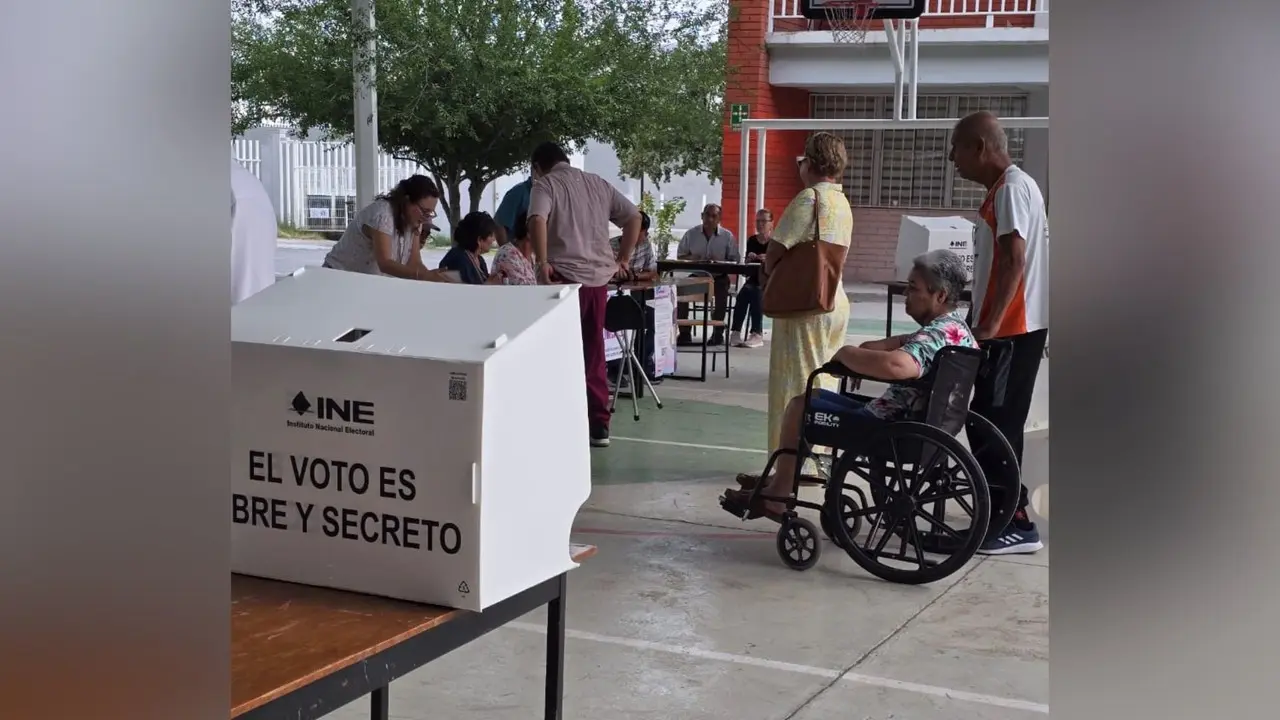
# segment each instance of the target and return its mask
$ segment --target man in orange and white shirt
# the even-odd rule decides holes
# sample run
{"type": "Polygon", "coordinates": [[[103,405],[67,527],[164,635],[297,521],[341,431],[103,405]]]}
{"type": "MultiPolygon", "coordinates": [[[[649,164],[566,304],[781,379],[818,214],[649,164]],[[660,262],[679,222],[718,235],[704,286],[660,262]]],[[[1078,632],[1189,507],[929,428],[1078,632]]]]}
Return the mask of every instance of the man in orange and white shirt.
{"type": "MultiPolygon", "coordinates": [[[[983,111],[963,118],[953,131],[950,158],[961,176],[988,188],[975,229],[972,323],[975,338],[988,347],[988,357],[975,388],[971,409],[992,421],[1010,442],[1021,465],[1023,450],[1023,434],[1048,333],[1049,291],[1049,239],[1046,208],[1041,190],[1035,180],[1010,160],[1007,137],[996,116],[983,111]]],[[[1037,529],[1026,513],[1027,491],[1022,485],[1016,513],[1008,528],[993,528],[979,552],[986,554],[1034,553],[1043,547],[1037,529]]],[[[992,507],[1002,506],[1004,489],[991,487],[992,507]]],[[[989,477],[997,477],[997,469],[983,469],[989,477]]]]}

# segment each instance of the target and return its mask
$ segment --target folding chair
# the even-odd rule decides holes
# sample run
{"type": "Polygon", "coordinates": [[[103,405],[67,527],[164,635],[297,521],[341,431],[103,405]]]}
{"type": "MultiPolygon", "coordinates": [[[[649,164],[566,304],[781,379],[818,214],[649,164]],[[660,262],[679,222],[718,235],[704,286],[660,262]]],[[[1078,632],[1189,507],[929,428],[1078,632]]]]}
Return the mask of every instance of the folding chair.
{"type": "Polygon", "coordinates": [[[638,375],[654,399],[658,409],[662,409],[662,403],[639,360],[634,353],[635,341],[638,336],[645,331],[646,323],[644,308],[637,299],[619,292],[608,299],[605,314],[605,330],[614,335],[621,348],[622,354],[621,361],[610,404],[610,413],[614,412],[621,387],[625,380],[631,390],[634,420],[639,421],[640,417],[636,388],[636,376],[638,375]]]}

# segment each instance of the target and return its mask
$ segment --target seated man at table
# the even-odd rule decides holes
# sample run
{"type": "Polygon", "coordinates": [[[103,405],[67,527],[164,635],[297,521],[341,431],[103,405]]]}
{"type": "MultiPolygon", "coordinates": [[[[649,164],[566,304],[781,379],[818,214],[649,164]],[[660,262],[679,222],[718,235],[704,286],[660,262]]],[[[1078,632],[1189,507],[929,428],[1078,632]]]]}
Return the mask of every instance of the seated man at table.
{"type": "MultiPolygon", "coordinates": [[[[917,379],[928,373],[938,350],[947,346],[978,347],[971,331],[956,308],[968,279],[962,258],[948,250],[935,250],[915,258],[908,278],[905,298],[906,312],[922,327],[912,333],[862,343],[859,347],[847,346],[838,351],[832,359],[857,374],[887,382],[903,382],[917,379]]],[[[866,403],[834,391],[814,390],[809,407],[816,412],[838,413],[848,420],[847,426],[851,432],[866,432],[879,425],[923,410],[925,398],[921,389],[892,384],[881,396],[866,403]]],[[[747,508],[749,518],[767,517],[776,521],[787,508],[780,502],[759,500],[748,509],[754,476],[739,476],[739,484],[747,487],[725,491],[725,507],[736,514],[747,508]]],[[[786,408],[779,440],[782,449],[796,450],[800,439],[804,418],[804,395],[798,395],[790,400],[786,408]]],[[[775,471],[763,493],[775,497],[789,496],[794,479],[796,456],[783,453],[775,462],[775,471]]]]}
{"type": "MultiPolygon", "coordinates": [[[[641,212],[641,228],[639,237],[628,267],[629,277],[615,277],[615,280],[629,282],[648,282],[656,279],[658,275],[656,254],[649,237],[649,232],[651,220],[647,213],[641,212]]],[[[620,256],[621,235],[610,238],[611,246],[616,259],[620,256]]]]}
{"type": "MultiPolygon", "coordinates": [[[[732,232],[720,226],[721,208],[715,204],[709,204],[704,208],[700,225],[687,231],[679,243],[677,250],[677,260],[708,262],[740,262],[740,255],[736,240],[732,232]]],[[[728,300],[729,276],[725,274],[714,275],[714,307],[712,319],[723,323],[727,312],[728,300]]],[[[677,344],[684,345],[693,344],[691,327],[680,327],[677,344]]],[[[724,326],[715,327],[710,345],[723,345],[725,341],[724,326]]],[[[677,316],[681,321],[688,318],[688,303],[677,303],[677,316]]]]}
{"type": "MultiPolygon", "coordinates": [[[[762,291],[758,275],[747,275],[739,290],[733,313],[731,342],[735,347],[758,348],[764,345],[763,330],[762,291]],[[750,315],[749,333],[743,336],[744,323],[750,315]]],[[[771,239],[773,228],[773,214],[768,208],[761,208],[756,215],[755,224],[757,233],[748,238],[746,246],[746,262],[763,264],[771,239]]]]}

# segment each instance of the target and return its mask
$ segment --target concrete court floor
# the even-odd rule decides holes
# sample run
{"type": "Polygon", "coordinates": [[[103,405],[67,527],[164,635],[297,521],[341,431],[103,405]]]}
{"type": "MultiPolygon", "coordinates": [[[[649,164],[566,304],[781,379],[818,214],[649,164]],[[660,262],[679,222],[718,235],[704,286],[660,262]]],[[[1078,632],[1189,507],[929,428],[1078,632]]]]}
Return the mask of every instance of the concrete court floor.
{"type": "MultiPolygon", "coordinates": [[[[715,499],[736,471],[759,471],[764,461],[766,348],[734,352],[732,377],[705,383],[668,381],[657,387],[667,407],[660,411],[643,399],[640,423],[631,419],[629,401],[620,401],[611,448],[593,451],[594,491],[576,522],[574,541],[599,545],[600,553],[570,575],[564,718],[571,720],[694,719],[771,720],[1021,720],[1048,715],[1048,549],[1035,556],[975,559],[962,571],[929,587],[896,586],[874,579],[828,543],[817,567],[800,574],[783,567],[776,555],[771,522],[741,523],[720,510],[715,499]]],[[[391,716],[408,719],[448,718],[525,719],[541,716],[544,657],[543,612],[536,612],[392,684],[391,716]]],[[[1047,432],[1028,438],[1027,481],[1033,487],[1047,483],[1047,432]]],[[[368,701],[362,699],[332,716],[343,720],[367,717],[368,701]]],[[[858,303],[855,314],[883,318],[883,301],[858,303]]],[[[1040,397],[1037,410],[1047,418],[1046,400],[1040,397]]]]}

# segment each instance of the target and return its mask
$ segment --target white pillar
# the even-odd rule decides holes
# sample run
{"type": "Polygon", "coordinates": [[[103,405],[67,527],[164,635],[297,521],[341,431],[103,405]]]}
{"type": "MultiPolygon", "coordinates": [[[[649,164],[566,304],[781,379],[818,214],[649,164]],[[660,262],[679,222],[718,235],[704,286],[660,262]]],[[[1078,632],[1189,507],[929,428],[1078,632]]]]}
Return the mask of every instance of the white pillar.
{"type": "Polygon", "coordinates": [[[895,74],[893,117],[896,121],[904,118],[904,84],[905,80],[904,67],[905,43],[906,34],[904,21],[885,20],[884,25],[893,63],[895,74]]]}
{"type": "MultiPolygon", "coordinates": [[[[356,187],[357,209],[369,204],[377,194],[378,123],[377,118],[377,102],[375,84],[375,68],[372,61],[377,48],[371,35],[367,42],[358,47],[353,59],[354,75],[354,163],[356,167],[356,187]]],[[[352,0],[352,14],[355,24],[371,33],[375,27],[374,0],[352,0]]]]}
{"type": "Polygon", "coordinates": [[[909,119],[917,120],[919,70],[919,19],[909,20],[911,33],[910,42],[910,74],[909,119]]]}
{"type": "MultiPolygon", "coordinates": [[[[757,210],[764,207],[765,201],[766,161],[766,146],[767,130],[761,128],[757,133],[757,165],[755,169],[756,182],[755,195],[755,206],[752,210],[752,218],[757,210]]],[[[744,228],[740,234],[745,237],[746,232],[744,228]]],[[[741,237],[739,242],[745,242],[741,237]]]]}
{"type": "Polygon", "coordinates": [[[741,244],[741,236],[745,236],[747,232],[749,195],[750,143],[750,130],[744,125],[740,130],[741,137],[740,172],[740,194],[738,235],[741,244]]]}

